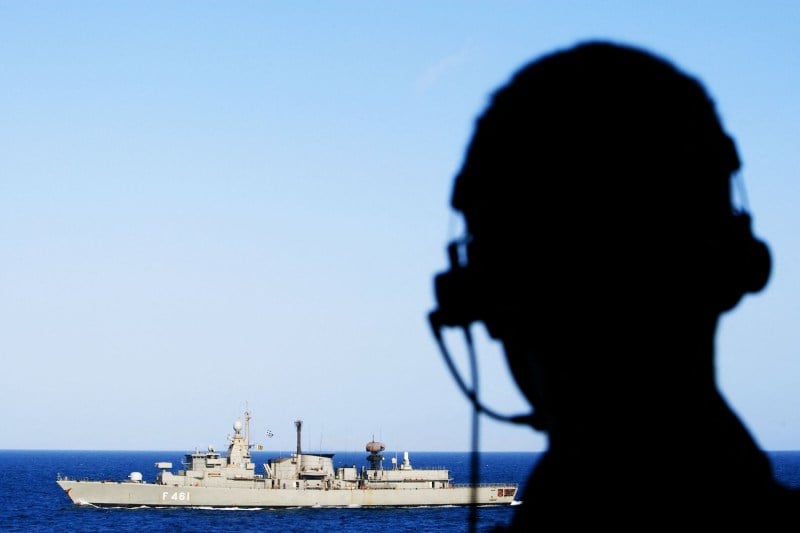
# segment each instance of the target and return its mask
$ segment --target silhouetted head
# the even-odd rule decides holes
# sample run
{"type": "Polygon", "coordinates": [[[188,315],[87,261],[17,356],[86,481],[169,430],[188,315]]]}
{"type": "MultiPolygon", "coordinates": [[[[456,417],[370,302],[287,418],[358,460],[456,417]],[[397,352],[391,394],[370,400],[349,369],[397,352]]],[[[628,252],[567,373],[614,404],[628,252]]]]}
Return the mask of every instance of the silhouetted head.
{"type": "Polygon", "coordinates": [[[473,284],[471,297],[493,336],[502,337],[508,324],[526,322],[530,330],[532,315],[542,328],[557,328],[569,316],[570,327],[581,321],[602,323],[611,308],[628,318],[679,313],[716,315],[735,306],[743,294],[760,290],[768,279],[770,263],[768,248],[750,234],[750,219],[732,207],[731,178],[741,165],[733,141],[724,130],[711,99],[699,82],[662,59],[638,49],[602,42],[590,42],[542,57],[519,70],[507,85],[495,92],[486,111],[479,118],[453,192],[452,206],[464,215],[469,236],[467,263],[473,284]]]}

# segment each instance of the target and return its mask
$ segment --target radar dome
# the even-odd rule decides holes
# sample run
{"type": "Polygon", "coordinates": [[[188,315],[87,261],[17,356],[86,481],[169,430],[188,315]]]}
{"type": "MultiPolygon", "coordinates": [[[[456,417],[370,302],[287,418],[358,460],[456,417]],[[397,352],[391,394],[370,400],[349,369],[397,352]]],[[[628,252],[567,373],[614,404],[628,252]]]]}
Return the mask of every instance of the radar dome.
{"type": "Polygon", "coordinates": [[[234,423],[233,426],[234,430],[238,433],[242,429],[242,425],[241,421],[237,419],[234,423]]]}
{"type": "Polygon", "coordinates": [[[366,444],[366,451],[373,453],[378,453],[385,450],[385,445],[381,442],[376,441],[372,440],[366,444]]]}

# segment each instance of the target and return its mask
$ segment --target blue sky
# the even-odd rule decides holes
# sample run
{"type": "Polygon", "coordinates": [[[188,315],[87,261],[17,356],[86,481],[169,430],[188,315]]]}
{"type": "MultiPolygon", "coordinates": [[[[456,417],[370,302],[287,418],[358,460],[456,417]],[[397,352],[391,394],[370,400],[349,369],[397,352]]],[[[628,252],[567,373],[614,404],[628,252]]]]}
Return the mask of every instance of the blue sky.
{"type": "MultiPolygon", "coordinates": [[[[185,450],[210,444],[220,447],[246,404],[252,412],[254,437],[269,449],[294,449],[294,419],[304,419],[303,449],[357,451],[375,436],[393,450],[469,450],[469,407],[452,381],[427,328],[426,315],[433,305],[432,275],[446,266],[445,246],[461,222],[448,208],[450,189],[475,120],[491,92],[524,63],[554,49],[595,37],[643,46],[666,57],[705,83],[739,148],[755,230],[771,244],[775,266],[769,286],[724,317],[718,336],[717,372],[723,392],[765,449],[800,449],[800,181],[800,4],[792,1],[415,1],[0,1],[0,408],[0,448],[185,450]]],[[[483,394],[498,409],[517,412],[524,408],[495,344],[478,340],[483,394]]],[[[480,446],[488,450],[540,450],[546,441],[531,430],[484,421],[480,446]]]]}

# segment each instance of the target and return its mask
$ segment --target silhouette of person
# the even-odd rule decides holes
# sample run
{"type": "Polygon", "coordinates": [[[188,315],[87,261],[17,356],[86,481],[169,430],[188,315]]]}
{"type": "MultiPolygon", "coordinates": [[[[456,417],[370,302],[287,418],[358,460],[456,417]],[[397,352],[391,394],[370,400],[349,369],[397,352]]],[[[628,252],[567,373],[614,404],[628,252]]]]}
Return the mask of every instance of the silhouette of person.
{"type": "Polygon", "coordinates": [[[430,315],[434,330],[481,321],[491,337],[501,342],[512,375],[534,410],[528,424],[547,434],[547,448],[534,467],[514,517],[514,529],[583,526],[646,530],[655,526],[768,524],[790,509],[800,510],[798,494],[775,481],[768,458],[720,393],[715,376],[715,334],[720,316],[735,307],[745,294],[759,292],[768,282],[772,262],[767,245],[752,234],[749,214],[735,206],[732,181],[741,165],[733,139],[724,130],[713,101],[698,80],[648,51],[612,42],[591,41],[553,52],[524,66],[495,94],[478,120],[452,193],[452,207],[463,215],[467,234],[451,257],[452,269],[435,277],[438,309],[430,315]]]}

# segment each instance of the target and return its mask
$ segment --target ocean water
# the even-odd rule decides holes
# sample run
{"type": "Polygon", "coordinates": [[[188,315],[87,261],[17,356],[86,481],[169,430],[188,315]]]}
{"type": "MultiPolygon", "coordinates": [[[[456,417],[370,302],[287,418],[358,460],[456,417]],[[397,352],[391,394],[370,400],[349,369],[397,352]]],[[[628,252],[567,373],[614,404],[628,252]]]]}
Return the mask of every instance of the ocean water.
{"type": "MultiPolygon", "coordinates": [[[[334,531],[338,533],[369,531],[396,532],[445,531],[452,532],[469,531],[470,510],[466,507],[381,508],[340,509],[334,508],[257,509],[253,510],[221,509],[163,509],[149,508],[127,509],[81,507],[73,504],[55,482],[59,474],[77,478],[122,480],[132,471],[141,471],[146,481],[152,481],[155,475],[154,462],[170,461],[179,466],[185,452],[55,451],[0,450],[0,531],[20,532],[57,531],[101,532],[110,531],[189,532],[334,531]]],[[[518,482],[521,492],[529,472],[538,457],[538,453],[496,452],[480,452],[480,482],[518,482]]],[[[410,452],[410,460],[415,467],[447,467],[456,483],[467,483],[470,476],[470,454],[465,452],[410,452]]],[[[800,487],[800,451],[770,453],[778,480],[789,486],[800,487]]],[[[512,521],[515,506],[488,506],[477,509],[478,531],[489,531],[512,521]]],[[[334,465],[365,464],[366,452],[339,452],[334,457],[334,465]]],[[[272,452],[252,452],[257,466],[280,454],[272,452]]],[[[393,456],[385,452],[387,460],[393,456]]]]}

